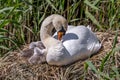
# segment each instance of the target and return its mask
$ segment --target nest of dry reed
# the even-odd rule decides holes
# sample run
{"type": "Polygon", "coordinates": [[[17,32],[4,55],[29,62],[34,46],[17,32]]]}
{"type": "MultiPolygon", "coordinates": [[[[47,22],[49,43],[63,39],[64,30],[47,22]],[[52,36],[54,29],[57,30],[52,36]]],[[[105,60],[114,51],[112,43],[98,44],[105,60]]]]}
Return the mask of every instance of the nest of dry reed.
{"type": "MultiPolygon", "coordinates": [[[[51,66],[46,63],[33,65],[29,64],[27,60],[19,56],[20,53],[17,51],[13,51],[15,52],[11,52],[0,59],[0,80],[75,80],[79,79],[79,80],[83,79],[88,80],[99,80],[99,79],[94,72],[90,69],[86,70],[88,71],[86,72],[85,73],[84,64],[86,60],[82,61],[74,62],[76,63],[67,66],[59,67],[55,66],[51,66]]],[[[115,32],[107,31],[109,32],[96,32],[96,33],[98,37],[102,43],[102,47],[98,54],[95,55],[88,59],[87,60],[91,61],[97,69],[99,69],[102,59],[106,56],[107,52],[109,52],[111,50],[113,42],[115,36],[115,32]]],[[[104,66],[104,70],[106,73],[110,71],[112,64],[112,58],[111,56],[107,64],[105,65],[104,66]]],[[[120,69],[120,62],[119,64],[120,59],[120,55],[119,52],[115,52],[117,53],[113,56],[115,59],[116,64],[113,66],[119,67],[120,69]]],[[[117,45],[115,46],[118,46],[120,41],[120,34],[118,34],[117,45]]],[[[24,48],[29,46],[28,45],[24,47],[24,48]]]]}

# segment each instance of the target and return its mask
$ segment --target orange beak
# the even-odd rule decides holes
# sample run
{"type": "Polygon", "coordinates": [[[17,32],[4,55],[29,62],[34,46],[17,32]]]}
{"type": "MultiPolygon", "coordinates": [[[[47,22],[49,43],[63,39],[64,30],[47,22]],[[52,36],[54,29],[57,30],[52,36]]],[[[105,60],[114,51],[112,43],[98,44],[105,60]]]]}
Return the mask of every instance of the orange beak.
{"type": "Polygon", "coordinates": [[[58,40],[61,40],[62,38],[63,35],[64,37],[65,33],[66,32],[59,32],[57,33],[58,35],[58,40]]]}
{"type": "Polygon", "coordinates": [[[57,33],[58,37],[57,35],[59,41],[60,40],[62,39],[62,36],[64,36],[66,31],[64,29],[62,25],[61,31],[60,29],[57,33]]]}

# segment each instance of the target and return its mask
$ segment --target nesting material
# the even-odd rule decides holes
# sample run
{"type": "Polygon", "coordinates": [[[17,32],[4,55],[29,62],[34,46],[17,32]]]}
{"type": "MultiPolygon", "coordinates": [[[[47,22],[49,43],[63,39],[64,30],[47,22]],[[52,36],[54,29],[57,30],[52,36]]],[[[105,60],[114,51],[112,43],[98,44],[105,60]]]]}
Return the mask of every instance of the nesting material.
{"type": "MultiPolygon", "coordinates": [[[[11,52],[0,59],[0,80],[74,80],[78,79],[80,80],[84,78],[84,79],[89,80],[97,80],[99,79],[94,72],[90,69],[86,70],[88,71],[86,73],[84,69],[84,64],[86,60],[82,61],[79,61],[67,66],[59,67],[55,66],[51,66],[46,63],[38,64],[29,64],[26,58],[21,57],[19,52],[17,51],[13,51],[15,52],[11,52]]],[[[100,67],[101,62],[108,52],[111,50],[113,42],[115,36],[115,32],[110,31],[108,32],[96,32],[97,37],[99,38],[102,43],[102,47],[98,54],[92,56],[91,58],[87,59],[88,60],[92,62],[97,69],[100,67]]],[[[111,69],[112,64],[111,64],[114,57],[116,63],[115,66],[120,68],[120,53],[118,52],[116,52],[115,55],[111,56],[108,62],[104,67],[104,71],[109,73],[109,72],[111,69]]],[[[120,34],[118,34],[117,44],[116,46],[120,45],[120,34]]],[[[29,45],[27,45],[22,48],[24,49],[28,48],[29,45]]]]}

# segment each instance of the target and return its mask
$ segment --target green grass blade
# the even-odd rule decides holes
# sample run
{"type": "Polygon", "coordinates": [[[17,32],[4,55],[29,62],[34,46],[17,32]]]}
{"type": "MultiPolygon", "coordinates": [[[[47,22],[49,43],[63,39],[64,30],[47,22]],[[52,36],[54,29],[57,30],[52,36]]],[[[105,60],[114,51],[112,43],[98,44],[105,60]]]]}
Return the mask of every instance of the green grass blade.
{"type": "MultiPolygon", "coordinates": [[[[92,61],[87,61],[85,62],[95,73],[99,73],[98,72],[95,67],[91,62],[92,61]]],[[[87,67],[86,66],[86,68],[87,68],[87,67]]]]}
{"type": "Polygon", "coordinates": [[[114,42],[113,40],[113,45],[112,49],[114,49],[117,43],[118,34],[118,30],[115,35],[114,42]]]}
{"type": "Polygon", "coordinates": [[[29,31],[33,33],[34,33],[33,30],[28,27],[24,25],[22,26],[25,28],[29,31]]]}
{"type": "Polygon", "coordinates": [[[10,49],[5,46],[1,45],[0,44],[0,49],[3,49],[8,50],[10,49]]]}
{"type": "Polygon", "coordinates": [[[86,0],[83,2],[92,8],[96,10],[98,10],[100,9],[95,6],[96,5],[91,4],[88,0],[86,0]]]}
{"type": "Polygon", "coordinates": [[[0,28],[4,27],[4,26],[9,24],[10,22],[10,20],[4,20],[6,19],[0,21],[1,23],[0,24],[0,28]]]}
{"type": "Polygon", "coordinates": [[[113,80],[112,77],[111,79],[109,75],[102,72],[99,72],[100,76],[104,77],[102,78],[108,80],[113,80]]]}
{"type": "Polygon", "coordinates": [[[114,23],[114,20],[117,15],[117,14],[118,13],[114,14],[112,18],[110,20],[110,24],[109,22],[110,28],[111,28],[114,23]]]}
{"type": "Polygon", "coordinates": [[[112,49],[102,61],[100,68],[101,73],[102,72],[104,68],[105,63],[106,63],[112,53],[113,55],[117,49],[115,47],[117,42],[118,32],[117,30],[113,43],[113,45],[112,49]]]}
{"type": "Polygon", "coordinates": [[[52,5],[52,8],[56,10],[57,11],[58,11],[56,7],[54,5],[50,0],[46,0],[51,7],[52,5]]]}
{"type": "Polygon", "coordinates": [[[118,74],[120,74],[118,69],[116,67],[112,67],[112,69],[115,73],[115,75],[117,79],[118,80],[120,80],[120,75],[118,74]]]}
{"type": "Polygon", "coordinates": [[[14,45],[17,49],[18,50],[21,52],[21,50],[15,41],[10,38],[4,37],[2,37],[3,40],[7,40],[14,44],[14,45]]]}
{"type": "Polygon", "coordinates": [[[0,28],[0,33],[3,32],[9,32],[9,31],[3,28],[0,28]]]}
{"type": "Polygon", "coordinates": [[[6,12],[4,11],[9,11],[13,9],[15,7],[6,7],[0,10],[0,14],[6,12]]]}
{"type": "Polygon", "coordinates": [[[79,20],[81,19],[79,18],[75,19],[70,20],[70,22],[80,21],[79,20]]]}
{"type": "Polygon", "coordinates": [[[95,24],[98,26],[98,29],[103,29],[99,23],[95,18],[88,10],[87,8],[85,12],[85,13],[88,18],[95,24]]]}
{"type": "Polygon", "coordinates": [[[31,6],[36,7],[38,6],[31,4],[33,3],[28,0],[23,0],[24,2],[25,3],[30,6],[28,7],[31,8],[31,6]]]}
{"type": "Polygon", "coordinates": [[[84,64],[84,70],[87,71],[88,67],[89,67],[86,61],[84,64]]]}
{"type": "Polygon", "coordinates": [[[93,5],[99,4],[97,3],[101,0],[95,0],[93,3],[93,5]]]}
{"type": "Polygon", "coordinates": [[[102,72],[104,68],[104,66],[108,59],[112,53],[114,51],[110,51],[106,56],[104,59],[103,57],[103,59],[100,66],[100,71],[102,72]]]}

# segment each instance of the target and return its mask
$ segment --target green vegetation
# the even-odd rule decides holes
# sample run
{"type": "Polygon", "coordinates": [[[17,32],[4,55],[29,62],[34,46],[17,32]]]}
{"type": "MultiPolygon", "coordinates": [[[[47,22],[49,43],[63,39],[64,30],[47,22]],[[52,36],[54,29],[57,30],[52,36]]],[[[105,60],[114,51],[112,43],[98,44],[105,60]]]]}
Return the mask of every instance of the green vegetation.
{"type": "MultiPolygon", "coordinates": [[[[51,14],[58,14],[62,15],[67,19],[69,24],[76,25],[92,25],[94,29],[98,31],[115,30],[120,28],[120,0],[0,0],[0,56],[2,56],[6,53],[13,50],[18,49],[22,45],[24,45],[33,41],[37,41],[40,40],[40,36],[39,35],[40,31],[40,27],[41,23],[44,19],[45,18],[51,14]]],[[[113,44],[113,49],[109,52],[108,53],[105,58],[101,61],[101,65],[99,69],[97,70],[93,64],[89,61],[86,61],[85,66],[86,73],[89,66],[97,75],[98,73],[97,77],[98,77],[109,80],[110,79],[114,79],[115,76],[118,80],[120,79],[119,73],[120,74],[118,69],[114,67],[111,68],[111,73],[109,74],[103,72],[105,64],[106,63],[108,62],[110,56],[113,56],[117,49],[118,52],[118,46],[117,48],[115,47],[116,43],[117,33],[113,44]]],[[[113,58],[113,64],[115,63],[113,58]]]]}
{"type": "Polygon", "coordinates": [[[11,50],[16,49],[16,47],[24,44],[29,43],[32,41],[40,40],[39,33],[41,23],[45,17],[51,14],[60,14],[66,17],[69,23],[69,24],[76,25],[82,24],[87,25],[93,25],[95,29],[100,30],[112,29],[116,30],[115,29],[120,27],[120,21],[119,23],[120,17],[120,1],[118,0],[102,0],[104,1],[98,0],[93,1],[87,0],[54,0],[56,1],[48,0],[28,0],[30,1],[24,0],[4,0],[6,1],[1,0],[0,3],[0,53],[1,51],[0,55],[2,55],[11,50]]]}

